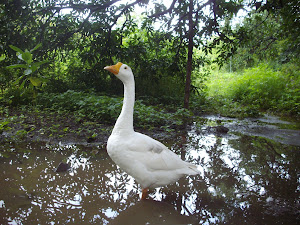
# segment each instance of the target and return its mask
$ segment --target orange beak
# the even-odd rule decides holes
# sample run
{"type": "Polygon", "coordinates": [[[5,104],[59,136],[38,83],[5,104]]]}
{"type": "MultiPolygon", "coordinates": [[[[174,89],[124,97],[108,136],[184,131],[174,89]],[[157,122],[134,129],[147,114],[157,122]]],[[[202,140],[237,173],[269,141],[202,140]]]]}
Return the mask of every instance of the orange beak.
{"type": "Polygon", "coordinates": [[[119,72],[119,70],[122,65],[122,64],[123,63],[119,62],[116,64],[111,66],[107,66],[103,68],[106,70],[107,70],[115,75],[117,75],[119,72]]]}

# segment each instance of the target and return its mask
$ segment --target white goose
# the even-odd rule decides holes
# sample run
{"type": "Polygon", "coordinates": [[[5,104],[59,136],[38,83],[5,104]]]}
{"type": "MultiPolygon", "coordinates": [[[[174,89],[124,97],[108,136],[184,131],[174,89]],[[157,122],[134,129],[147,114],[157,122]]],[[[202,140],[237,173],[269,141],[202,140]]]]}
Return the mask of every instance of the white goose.
{"type": "Polygon", "coordinates": [[[134,178],[142,187],[142,199],[146,199],[148,188],[155,188],[173,183],[181,177],[185,175],[195,175],[199,173],[197,166],[182,160],[164,145],[148,136],[134,131],[133,124],[133,116],[135,97],[135,83],[133,73],[130,67],[119,62],[115,65],[107,66],[104,69],[109,71],[116,75],[124,84],[124,97],[122,110],[117,120],[107,143],[107,152],[114,162],[122,169],[134,178]]]}

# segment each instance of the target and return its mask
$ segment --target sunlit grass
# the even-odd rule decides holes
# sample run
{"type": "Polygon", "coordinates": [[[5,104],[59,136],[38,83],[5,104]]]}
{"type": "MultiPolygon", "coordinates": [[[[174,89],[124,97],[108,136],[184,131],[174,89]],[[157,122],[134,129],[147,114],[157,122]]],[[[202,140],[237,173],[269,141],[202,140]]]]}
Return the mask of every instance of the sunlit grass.
{"type": "Polygon", "coordinates": [[[231,73],[219,71],[214,71],[210,76],[206,82],[207,89],[208,93],[207,91],[209,97],[218,96],[222,95],[223,96],[227,95],[228,92],[231,88],[232,83],[238,78],[236,77],[240,75],[236,73],[231,73]]]}
{"type": "Polygon", "coordinates": [[[293,114],[291,115],[299,116],[300,96],[299,91],[300,81],[299,70],[295,65],[286,66],[278,70],[271,68],[266,64],[261,64],[256,67],[250,68],[238,73],[231,73],[219,71],[213,71],[206,82],[208,96],[212,99],[217,99],[216,104],[220,107],[232,104],[233,108],[237,103],[240,108],[240,106],[251,107],[251,111],[255,110],[259,110],[293,114]]]}

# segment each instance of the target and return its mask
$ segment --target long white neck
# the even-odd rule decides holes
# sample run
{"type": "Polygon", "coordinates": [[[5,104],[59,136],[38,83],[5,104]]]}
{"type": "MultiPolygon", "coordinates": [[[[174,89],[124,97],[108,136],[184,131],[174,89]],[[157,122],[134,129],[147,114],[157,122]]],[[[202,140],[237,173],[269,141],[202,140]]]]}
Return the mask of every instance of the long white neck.
{"type": "Polygon", "coordinates": [[[123,103],[122,110],[116,122],[112,132],[114,134],[126,132],[126,133],[135,131],[134,130],[133,125],[133,114],[134,110],[135,94],[135,84],[134,79],[133,79],[126,82],[123,82],[124,86],[124,98],[123,103]]]}

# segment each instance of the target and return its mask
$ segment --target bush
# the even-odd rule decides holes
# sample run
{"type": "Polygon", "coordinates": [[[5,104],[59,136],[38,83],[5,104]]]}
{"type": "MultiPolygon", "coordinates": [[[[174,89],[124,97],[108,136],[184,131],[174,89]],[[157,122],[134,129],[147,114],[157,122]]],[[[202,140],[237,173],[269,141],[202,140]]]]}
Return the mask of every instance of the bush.
{"type": "Polygon", "coordinates": [[[266,64],[260,64],[259,66],[247,69],[242,73],[224,73],[226,74],[215,73],[207,84],[208,88],[208,93],[210,100],[215,107],[219,107],[218,111],[224,111],[228,113],[236,111],[246,115],[249,111],[249,116],[259,115],[256,111],[261,110],[265,111],[268,110],[274,112],[299,116],[300,112],[300,83],[299,66],[291,63],[283,65],[277,70],[272,69],[266,64]],[[239,109],[235,110],[230,108],[238,107],[239,109]]]}
{"type": "MultiPolygon", "coordinates": [[[[38,107],[45,108],[58,112],[60,111],[67,112],[73,112],[79,121],[84,118],[89,120],[96,121],[103,124],[114,124],[121,111],[122,105],[122,98],[118,97],[100,96],[95,94],[80,92],[70,90],[62,94],[46,93],[42,93],[38,95],[37,100],[38,107]]],[[[176,109],[176,113],[170,113],[160,106],[147,106],[141,100],[137,100],[135,106],[135,126],[148,129],[154,126],[169,126],[182,124],[186,117],[189,117],[188,113],[184,110],[176,109]]]]}
{"type": "Polygon", "coordinates": [[[234,100],[242,103],[248,105],[259,105],[260,108],[264,110],[274,108],[277,104],[282,95],[285,90],[285,77],[278,71],[274,71],[264,64],[262,64],[257,67],[245,70],[244,74],[234,81],[229,92],[229,96],[234,100]]]}
{"type": "Polygon", "coordinates": [[[285,90],[278,102],[278,109],[287,112],[292,115],[296,115],[300,116],[300,71],[299,64],[295,64],[289,63],[291,64],[286,64],[281,68],[281,72],[286,78],[285,86],[285,90]]]}
{"type": "Polygon", "coordinates": [[[4,92],[3,96],[0,100],[0,103],[4,105],[8,105],[15,106],[27,104],[33,104],[34,102],[34,100],[31,92],[27,90],[22,90],[19,88],[14,86],[12,87],[11,87],[4,92]]]}
{"type": "Polygon", "coordinates": [[[116,118],[118,114],[116,113],[121,111],[122,102],[121,98],[114,98],[106,96],[99,96],[82,92],[77,92],[69,90],[60,94],[51,93],[47,93],[39,94],[37,100],[37,105],[44,107],[57,111],[67,111],[74,112],[79,118],[79,119],[83,117],[92,120],[99,120],[99,122],[106,123],[110,122],[116,118]]]}

